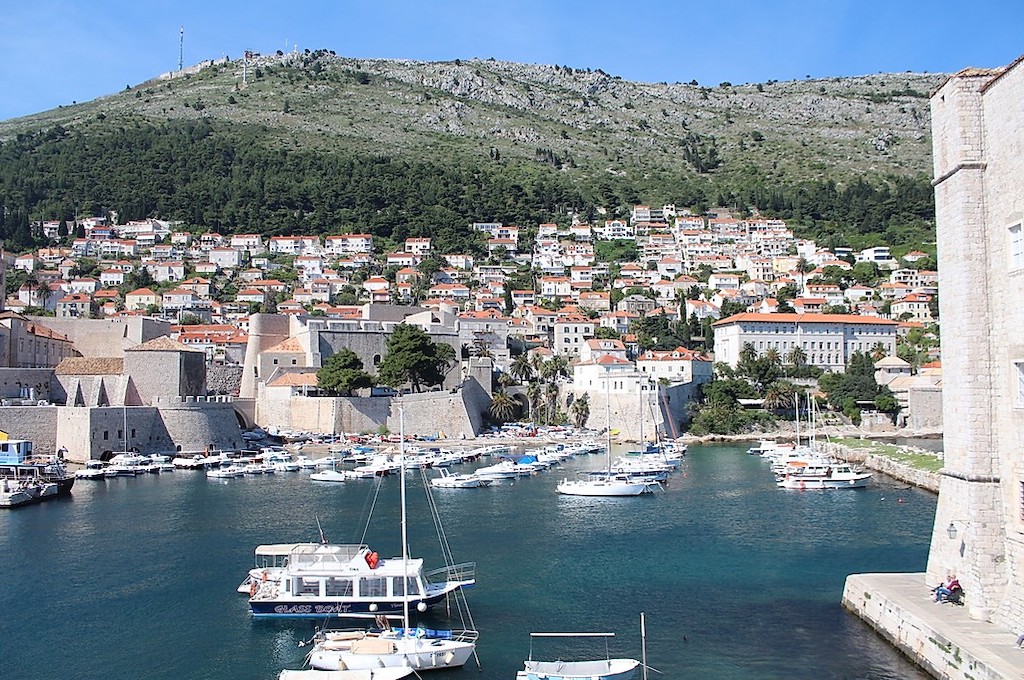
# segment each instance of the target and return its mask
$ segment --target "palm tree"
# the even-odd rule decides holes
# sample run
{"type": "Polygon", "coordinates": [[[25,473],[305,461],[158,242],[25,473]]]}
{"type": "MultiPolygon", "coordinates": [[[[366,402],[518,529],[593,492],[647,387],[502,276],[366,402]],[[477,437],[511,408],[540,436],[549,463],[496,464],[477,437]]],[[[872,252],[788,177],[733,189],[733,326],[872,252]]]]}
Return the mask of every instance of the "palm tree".
{"type": "Polygon", "coordinates": [[[503,423],[512,419],[516,412],[518,404],[515,399],[502,389],[494,393],[489,409],[491,416],[496,420],[503,423]]]}
{"type": "Polygon", "coordinates": [[[745,342],[740,352],[739,357],[740,361],[749,363],[757,359],[757,352],[754,346],[751,342],[745,342]]]}
{"type": "Polygon", "coordinates": [[[520,381],[524,383],[529,381],[532,377],[534,372],[530,362],[530,356],[524,353],[518,356],[512,363],[510,367],[510,373],[520,381]]]}
{"type": "Polygon", "coordinates": [[[777,366],[781,365],[781,356],[779,352],[776,348],[768,348],[764,354],[764,358],[768,360],[772,365],[777,366]]]}
{"type": "Polygon", "coordinates": [[[542,390],[539,381],[531,380],[527,386],[526,395],[529,406],[530,420],[534,421],[540,403],[542,390]]]}
{"type": "Polygon", "coordinates": [[[498,383],[502,388],[506,388],[517,382],[514,377],[508,372],[501,372],[498,377],[498,383]]]}
{"type": "Polygon", "coordinates": [[[789,351],[788,358],[789,362],[793,365],[799,367],[806,365],[807,357],[806,352],[799,346],[795,346],[789,351]]]}
{"type": "Polygon", "coordinates": [[[558,355],[552,358],[554,365],[554,375],[557,376],[559,375],[568,376],[568,358],[563,355],[558,355]]]}
{"type": "Polygon", "coordinates": [[[887,356],[887,350],[884,344],[879,342],[872,348],[871,355],[873,360],[877,361],[887,356]]]}
{"type": "Polygon", "coordinates": [[[589,401],[589,396],[585,395],[575,400],[570,409],[570,415],[576,427],[581,429],[585,426],[590,414],[589,401]]]}
{"type": "Polygon", "coordinates": [[[539,375],[542,367],[545,362],[544,358],[540,352],[536,352],[530,357],[530,362],[535,372],[539,375]]]}
{"type": "Polygon", "coordinates": [[[814,266],[804,257],[802,256],[797,259],[795,269],[800,275],[800,289],[798,292],[799,295],[804,295],[804,280],[806,274],[814,270],[814,266]]]}
{"type": "Polygon", "coordinates": [[[790,408],[793,404],[794,386],[790,383],[783,381],[777,381],[770,384],[765,393],[762,405],[765,410],[772,411],[777,411],[790,408]]]}
{"type": "Polygon", "coordinates": [[[540,367],[539,374],[542,380],[546,383],[552,381],[558,372],[558,362],[553,358],[543,362],[540,367]]]}
{"type": "Polygon", "coordinates": [[[550,383],[545,387],[546,423],[553,424],[557,415],[558,407],[559,386],[555,383],[550,383]]]}

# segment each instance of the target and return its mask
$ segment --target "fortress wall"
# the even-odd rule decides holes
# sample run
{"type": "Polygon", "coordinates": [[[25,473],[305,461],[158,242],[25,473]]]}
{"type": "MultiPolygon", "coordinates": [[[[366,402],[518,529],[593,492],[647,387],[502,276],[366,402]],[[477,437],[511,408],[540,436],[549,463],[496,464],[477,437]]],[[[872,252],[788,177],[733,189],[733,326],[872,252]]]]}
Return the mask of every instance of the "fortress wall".
{"type": "Polygon", "coordinates": [[[160,430],[157,434],[166,437],[171,446],[171,450],[186,452],[198,452],[208,449],[236,449],[245,448],[235,411],[230,403],[210,402],[187,402],[179,404],[169,404],[161,403],[158,412],[160,430]]]}
{"type": "Polygon", "coordinates": [[[54,368],[0,368],[0,398],[21,399],[22,388],[27,385],[32,391],[34,400],[57,401],[56,397],[64,394],[57,384],[57,391],[53,393],[54,373],[54,368]]]}
{"type": "Polygon", "coordinates": [[[40,454],[47,454],[56,451],[59,447],[56,437],[57,429],[57,417],[58,407],[52,406],[34,406],[18,407],[0,407],[0,429],[8,434],[10,438],[29,440],[33,442],[33,450],[40,454]]]}

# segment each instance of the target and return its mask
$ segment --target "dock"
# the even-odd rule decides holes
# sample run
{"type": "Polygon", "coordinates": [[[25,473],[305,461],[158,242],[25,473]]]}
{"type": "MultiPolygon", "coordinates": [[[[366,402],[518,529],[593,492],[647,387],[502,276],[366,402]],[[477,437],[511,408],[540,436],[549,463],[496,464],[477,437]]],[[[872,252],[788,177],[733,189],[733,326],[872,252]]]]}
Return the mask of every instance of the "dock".
{"type": "Polygon", "coordinates": [[[883,637],[924,670],[937,678],[956,680],[1018,680],[1024,676],[1024,650],[1016,646],[1017,637],[1022,631],[1009,631],[989,622],[971,618],[969,604],[970,594],[966,592],[967,606],[946,603],[936,604],[924,573],[889,573],[885,574],[854,574],[847,577],[842,602],[843,606],[871,626],[883,637]]]}

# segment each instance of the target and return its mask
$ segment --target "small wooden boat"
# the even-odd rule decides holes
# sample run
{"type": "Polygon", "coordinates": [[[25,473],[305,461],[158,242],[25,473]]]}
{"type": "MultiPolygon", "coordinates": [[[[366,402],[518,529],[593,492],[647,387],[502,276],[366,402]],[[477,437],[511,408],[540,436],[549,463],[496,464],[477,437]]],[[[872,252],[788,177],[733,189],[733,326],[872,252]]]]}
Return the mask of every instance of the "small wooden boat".
{"type": "Polygon", "coordinates": [[[525,668],[517,673],[517,680],[631,680],[642,663],[636,659],[610,658],[590,660],[567,661],[563,660],[545,661],[532,660],[532,642],[533,638],[552,637],[569,637],[578,638],[599,637],[608,638],[613,637],[615,633],[531,633],[531,649],[530,658],[524,662],[525,668]]]}

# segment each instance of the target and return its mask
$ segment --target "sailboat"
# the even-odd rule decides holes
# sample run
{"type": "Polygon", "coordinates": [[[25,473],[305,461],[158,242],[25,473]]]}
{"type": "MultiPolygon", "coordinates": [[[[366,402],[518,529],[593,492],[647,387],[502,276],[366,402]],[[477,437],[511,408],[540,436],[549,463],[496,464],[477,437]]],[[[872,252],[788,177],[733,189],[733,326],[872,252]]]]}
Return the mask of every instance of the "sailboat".
{"type": "Polygon", "coordinates": [[[605,370],[606,394],[606,451],[607,465],[605,471],[592,471],[586,479],[572,480],[565,478],[556,486],[556,491],[561,494],[579,496],[636,496],[647,493],[652,493],[658,487],[657,482],[645,479],[639,480],[626,473],[617,473],[612,471],[611,446],[610,394],[610,375],[607,366],[605,370]]]}
{"type": "MultiPolygon", "coordinates": [[[[404,410],[400,405],[400,462],[401,480],[400,484],[402,564],[405,575],[405,588],[400,577],[395,580],[404,593],[400,628],[392,628],[386,616],[377,617],[378,629],[367,631],[352,631],[324,632],[309,655],[309,663],[312,668],[320,670],[365,670],[385,668],[411,668],[417,671],[461,667],[474,655],[478,633],[472,625],[472,618],[461,590],[456,593],[455,602],[460,613],[470,623],[470,630],[431,630],[410,625],[410,602],[408,591],[416,582],[408,556],[405,437],[404,432],[404,410]]],[[[446,540],[441,538],[446,555],[450,558],[446,540]]],[[[424,478],[425,489],[429,494],[429,485],[424,478]]]]}

